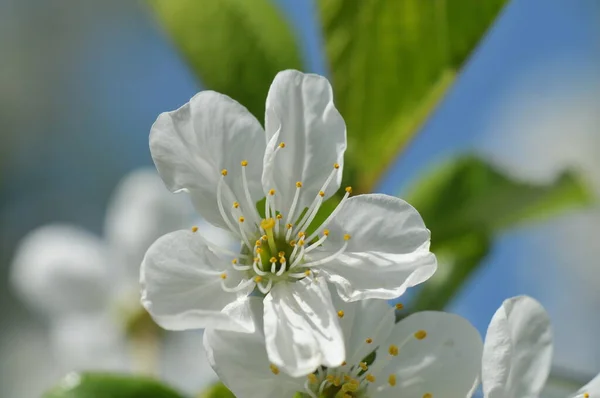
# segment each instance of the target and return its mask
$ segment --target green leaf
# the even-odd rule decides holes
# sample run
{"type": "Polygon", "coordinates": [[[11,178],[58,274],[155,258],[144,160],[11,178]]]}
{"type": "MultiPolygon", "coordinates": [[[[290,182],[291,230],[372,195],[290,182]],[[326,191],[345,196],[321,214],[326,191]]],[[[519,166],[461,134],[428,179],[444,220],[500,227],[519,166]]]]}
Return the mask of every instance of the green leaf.
{"type": "Polygon", "coordinates": [[[326,51],[329,59],[337,106],[346,120],[348,129],[349,147],[347,154],[347,181],[354,185],[358,192],[368,192],[380,174],[406,145],[427,118],[451,85],[457,73],[506,2],[506,0],[465,0],[454,2],[443,0],[368,0],[362,1],[318,0],[324,31],[326,51]]]}
{"type": "Polygon", "coordinates": [[[432,233],[432,249],[440,258],[440,266],[436,276],[422,288],[415,302],[415,309],[442,309],[449,301],[486,256],[494,236],[509,228],[513,228],[525,222],[547,219],[567,209],[591,203],[593,199],[583,184],[573,173],[565,172],[552,183],[546,185],[529,183],[513,179],[475,156],[464,156],[438,166],[419,180],[406,196],[407,201],[418,209],[432,233]]]}
{"type": "Polygon", "coordinates": [[[71,373],[64,378],[55,388],[45,394],[42,398],[137,398],[141,397],[154,398],[183,398],[184,396],[167,386],[156,380],[147,377],[135,376],[128,376],[115,374],[101,373],[71,373]]]}
{"type": "Polygon", "coordinates": [[[210,388],[199,395],[198,398],[235,398],[235,395],[226,387],[221,383],[217,383],[210,388]]]}
{"type": "Polygon", "coordinates": [[[270,84],[277,72],[288,68],[301,69],[301,62],[297,43],[289,25],[273,2],[268,0],[148,0],[160,21],[179,49],[195,74],[203,83],[205,87],[228,95],[247,107],[259,120],[263,121],[266,95],[270,84]]]}

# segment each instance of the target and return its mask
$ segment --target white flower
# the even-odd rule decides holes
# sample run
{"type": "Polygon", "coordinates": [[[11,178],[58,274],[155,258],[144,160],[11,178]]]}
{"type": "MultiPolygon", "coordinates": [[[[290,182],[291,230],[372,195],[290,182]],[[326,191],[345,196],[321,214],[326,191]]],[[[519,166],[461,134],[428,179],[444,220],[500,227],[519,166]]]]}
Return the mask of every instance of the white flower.
{"type": "MultiPolygon", "coordinates": [[[[74,370],[137,370],[146,365],[153,367],[159,364],[147,362],[148,347],[137,341],[131,333],[134,327],[155,328],[157,333],[162,332],[151,320],[139,302],[139,265],[146,249],[158,236],[188,224],[192,213],[186,203],[166,190],[158,175],[153,170],[139,170],[128,175],[118,187],[108,209],[105,228],[106,236],[105,240],[77,227],[59,224],[43,226],[27,235],[17,248],[12,267],[12,284],[24,301],[47,317],[50,325],[49,336],[59,374],[74,370]],[[138,356],[137,361],[132,361],[132,356],[138,356]]],[[[207,363],[202,364],[201,333],[191,332],[187,334],[165,334],[161,339],[159,358],[165,365],[161,372],[166,379],[181,388],[196,393],[202,382],[214,376],[207,363]],[[194,366],[185,373],[174,370],[172,359],[180,354],[190,355],[196,356],[194,366]]]]}
{"type": "MultiPolygon", "coordinates": [[[[550,371],[552,356],[552,335],[549,317],[543,307],[535,300],[527,296],[518,296],[504,301],[501,307],[495,313],[488,328],[484,346],[482,364],[482,377],[483,391],[486,398],[538,398],[544,386],[550,371]]],[[[600,397],[600,374],[576,393],[571,396],[574,398],[593,398],[600,397]]]]}
{"type": "Polygon", "coordinates": [[[178,231],[162,237],[148,251],[141,268],[142,302],[158,324],[167,329],[179,330],[209,327],[226,330],[253,331],[253,325],[248,316],[247,299],[251,292],[258,291],[264,295],[264,320],[268,354],[272,362],[293,375],[309,374],[319,365],[339,366],[345,358],[341,332],[328,290],[322,284],[312,283],[313,275],[320,275],[337,286],[337,291],[344,300],[351,301],[369,298],[390,299],[403,294],[406,289],[428,279],[436,269],[436,259],[429,251],[430,234],[416,210],[400,199],[384,195],[361,195],[349,198],[352,189],[348,188],[342,202],[320,226],[313,223],[320,206],[340,188],[346,139],[345,123],[333,104],[331,87],[324,77],[286,70],[277,75],[269,90],[266,105],[265,129],[243,106],[226,96],[210,91],[200,92],[179,110],[161,114],[150,132],[150,149],[157,168],[170,191],[189,191],[197,210],[203,218],[231,232],[242,242],[241,250],[235,253],[207,243],[201,235],[190,231],[178,231]],[[234,317],[227,308],[239,302],[247,302],[234,317]],[[265,196],[264,215],[259,214],[255,203],[265,196]]]}
{"type": "Polygon", "coordinates": [[[251,303],[257,324],[257,330],[253,334],[207,329],[204,336],[205,348],[212,366],[226,386],[239,398],[292,398],[296,392],[302,392],[304,397],[322,398],[335,397],[386,398],[390,397],[462,398],[469,396],[477,385],[483,344],[479,333],[468,321],[456,315],[439,312],[418,312],[395,324],[395,308],[380,300],[366,300],[346,304],[332,293],[345,339],[345,344],[348,355],[346,361],[339,367],[321,367],[306,377],[294,378],[284,373],[268,359],[262,334],[261,300],[254,298],[251,303]]]}

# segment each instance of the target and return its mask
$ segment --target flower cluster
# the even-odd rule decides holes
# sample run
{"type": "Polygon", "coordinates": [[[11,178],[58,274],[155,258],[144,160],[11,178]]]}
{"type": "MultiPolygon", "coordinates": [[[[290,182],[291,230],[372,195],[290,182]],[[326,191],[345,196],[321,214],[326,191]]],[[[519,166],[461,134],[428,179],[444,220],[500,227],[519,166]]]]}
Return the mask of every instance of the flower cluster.
{"type": "MultiPolygon", "coordinates": [[[[236,396],[244,398],[284,397],[337,398],[399,397],[444,398],[472,397],[481,382],[487,398],[537,398],[548,374],[551,354],[551,334],[547,317],[542,307],[530,297],[517,297],[506,301],[492,319],[485,341],[467,320],[452,314],[428,311],[411,314],[395,323],[401,304],[391,308],[384,300],[400,297],[408,288],[428,280],[437,269],[436,257],[429,251],[430,234],[417,211],[401,199],[380,194],[352,195],[352,187],[345,187],[336,207],[323,215],[320,208],[341,189],[346,134],[345,123],[335,107],[329,82],[320,76],[285,70],[277,75],[268,92],[264,128],[243,106],[226,96],[210,91],[201,92],[178,110],[161,114],[150,131],[150,150],[159,173],[171,192],[187,191],[201,217],[231,233],[240,243],[239,251],[209,243],[196,228],[174,232],[159,238],[148,250],[141,265],[142,304],[161,327],[174,330],[205,328],[204,346],[213,369],[236,396]]],[[[585,386],[575,397],[591,398],[600,393],[600,378],[585,386]]]]}

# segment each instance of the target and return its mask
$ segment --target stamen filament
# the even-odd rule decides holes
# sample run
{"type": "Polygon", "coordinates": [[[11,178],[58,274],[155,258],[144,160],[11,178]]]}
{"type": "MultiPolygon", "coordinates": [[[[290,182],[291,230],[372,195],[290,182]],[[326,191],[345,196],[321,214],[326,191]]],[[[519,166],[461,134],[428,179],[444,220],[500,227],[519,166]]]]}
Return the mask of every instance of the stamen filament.
{"type": "Polygon", "coordinates": [[[317,202],[313,210],[308,218],[299,226],[298,230],[303,231],[305,231],[310,225],[316,216],[318,211],[320,207],[323,202],[323,197],[319,196],[317,202]]]}
{"type": "Polygon", "coordinates": [[[237,228],[235,228],[231,221],[225,212],[223,204],[222,195],[222,187],[224,183],[224,179],[225,175],[222,175],[218,183],[217,188],[217,202],[220,214],[227,225],[231,231],[239,237],[241,236],[237,232],[237,228]]]}
{"type": "Polygon", "coordinates": [[[241,265],[233,264],[233,268],[238,271],[246,271],[251,269],[252,267],[248,265],[241,265]]]}
{"type": "Polygon", "coordinates": [[[319,246],[327,239],[327,235],[323,235],[321,238],[305,249],[305,254],[315,249],[319,246]]]}
{"type": "Polygon", "coordinates": [[[281,267],[279,271],[277,271],[276,275],[279,276],[283,275],[283,274],[286,270],[286,261],[284,261],[281,263],[281,267]]]}
{"type": "Polygon", "coordinates": [[[267,275],[268,273],[259,269],[258,264],[259,263],[255,261],[253,264],[253,269],[255,273],[261,276],[267,275]]]}
{"type": "Polygon", "coordinates": [[[272,286],[273,281],[269,277],[269,279],[266,286],[263,286],[262,283],[258,282],[256,285],[261,293],[266,294],[269,292],[272,286]]]}
{"type": "Polygon", "coordinates": [[[337,214],[341,209],[343,204],[348,198],[350,194],[350,191],[346,191],[345,195],[337,206],[321,225],[312,233],[308,239],[308,241],[310,241],[319,234],[320,234],[323,229],[325,229],[330,222],[337,214]]]}
{"type": "Polygon", "coordinates": [[[309,384],[309,380],[306,380],[304,386],[306,393],[312,398],[318,398],[318,396],[310,389],[309,384]]]}
{"type": "Polygon", "coordinates": [[[246,167],[247,163],[242,163],[242,179],[243,187],[248,208],[250,209],[251,215],[254,219],[252,221],[258,225],[260,225],[260,217],[256,208],[256,206],[252,200],[248,185],[246,174],[246,167]]]}
{"type": "Polygon", "coordinates": [[[319,266],[333,260],[338,257],[338,256],[344,252],[348,245],[348,241],[345,241],[341,248],[333,254],[322,259],[307,263],[302,266],[307,267],[319,266]]]}
{"type": "MultiPolygon", "coordinates": [[[[288,216],[286,220],[286,224],[288,224],[292,223],[298,200],[301,188],[302,188],[302,183],[297,181],[296,186],[296,191],[291,205],[290,208],[288,216]]],[[[286,238],[287,241],[290,238],[286,238]]]]}
{"type": "MultiPolygon", "coordinates": [[[[324,194],[333,177],[339,169],[339,168],[334,167],[330,174],[323,185],[315,198],[311,204],[308,211],[305,214],[303,218],[298,224],[299,226],[303,224],[304,224],[306,218],[311,214],[312,214],[312,210],[319,200],[323,201],[324,194]],[[323,195],[320,194],[323,193],[323,195]]],[[[299,228],[295,231],[297,232],[301,229],[299,228]]]]}
{"type": "Polygon", "coordinates": [[[237,292],[242,290],[254,283],[256,283],[251,279],[249,279],[245,281],[241,281],[236,287],[230,288],[225,285],[225,281],[223,278],[221,281],[221,286],[224,291],[231,293],[237,292]]]}
{"type": "Polygon", "coordinates": [[[304,256],[305,249],[306,248],[302,245],[298,254],[293,261],[289,268],[290,270],[294,268],[299,265],[304,256]]]}

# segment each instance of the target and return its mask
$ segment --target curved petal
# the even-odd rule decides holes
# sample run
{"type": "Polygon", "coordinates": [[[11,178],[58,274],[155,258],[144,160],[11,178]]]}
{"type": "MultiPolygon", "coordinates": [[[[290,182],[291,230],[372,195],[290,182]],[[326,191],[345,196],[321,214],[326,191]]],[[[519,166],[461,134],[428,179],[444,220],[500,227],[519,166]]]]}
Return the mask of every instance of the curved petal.
{"type": "Polygon", "coordinates": [[[38,310],[49,315],[94,311],[98,311],[106,305],[109,293],[108,268],[109,261],[107,251],[101,240],[95,236],[77,227],[56,224],[40,227],[27,235],[20,243],[13,260],[11,274],[11,283],[23,299],[38,310]]]}
{"type": "Polygon", "coordinates": [[[160,177],[154,169],[144,168],[133,171],[126,175],[118,185],[107,208],[107,214],[105,222],[105,232],[109,245],[122,262],[119,271],[124,278],[138,282],[139,266],[148,247],[157,239],[166,233],[183,228],[191,224],[193,210],[186,197],[179,195],[174,195],[166,189],[160,177]]]}
{"type": "Polygon", "coordinates": [[[264,330],[268,356],[271,362],[293,377],[304,376],[312,372],[320,365],[337,367],[345,360],[345,352],[344,341],[336,311],[333,307],[328,288],[324,280],[311,281],[306,278],[294,283],[277,283],[264,300],[264,330]]]}
{"type": "Polygon", "coordinates": [[[51,340],[56,360],[60,364],[61,372],[93,370],[128,371],[132,370],[128,355],[128,349],[124,332],[107,313],[101,314],[89,314],[58,318],[52,323],[51,334],[51,340]]]}
{"type": "Polygon", "coordinates": [[[482,340],[478,332],[467,320],[454,314],[427,311],[413,314],[395,325],[384,347],[385,351],[379,351],[372,369],[378,367],[382,369],[378,374],[376,386],[384,390],[376,397],[381,398],[394,398],[399,396],[424,397],[426,393],[433,397],[458,398],[469,397],[478,380],[483,346],[482,340]],[[397,356],[392,356],[387,353],[388,347],[393,344],[398,348],[397,356]],[[426,337],[420,340],[415,337],[417,331],[426,331],[426,337]],[[395,375],[395,386],[389,386],[389,375],[395,375]],[[383,368],[379,361],[389,361],[383,368]]]}
{"type": "Polygon", "coordinates": [[[482,377],[483,391],[488,398],[507,398],[516,396],[526,398],[538,397],[546,381],[550,370],[552,354],[552,335],[549,317],[542,306],[535,300],[527,296],[519,296],[504,301],[502,305],[495,313],[488,328],[486,336],[482,362],[482,377]]]}
{"type": "Polygon", "coordinates": [[[265,340],[262,330],[263,307],[261,298],[251,297],[249,301],[256,326],[255,333],[241,333],[226,331],[218,331],[210,328],[205,331],[204,338],[204,344],[208,359],[221,380],[236,396],[248,398],[270,398],[293,397],[295,392],[303,390],[304,379],[293,378],[275,368],[273,373],[266,353],[265,340]]]}
{"type": "Polygon", "coordinates": [[[220,214],[217,202],[217,186],[223,169],[229,170],[225,179],[235,198],[225,189],[225,199],[227,209],[237,199],[242,209],[248,211],[243,188],[241,160],[248,161],[246,172],[250,192],[255,203],[262,197],[261,179],[265,145],[263,129],[258,121],[250,114],[246,108],[227,96],[210,91],[202,91],[192,98],[189,103],[174,111],[161,114],[152,127],[150,135],[150,148],[153,159],[160,174],[167,187],[174,192],[186,190],[190,192],[194,204],[199,213],[208,221],[218,226],[227,228],[220,214]]]}
{"type": "Polygon", "coordinates": [[[592,398],[600,396],[600,374],[595,377],[588,383],[580,389],[574,394],[569,397],[571,398],[592,398]],[[584,394],[588,394],[587,396],[584,394]]]}
{"type": "MultiPolygon", "coordinates": [[[[177,231],[161,237],[150,247],[142,263],[140,279],[142,290],[142,304],[160,326],[166,329],[175,330],[198,329],[210,326],[217,329],[250,331],[252,327],[247,317],[231,317],[223,312],[224,308],[238,300],[245,302],[251,288],[235,293],[224,292],[221,285],[221,276],[226,263],[215,254],[200,234],[189,231],[177,231]]],[[[226,281],[234,286],[240,280],[233,280],[234,275],[226,281]]]]}
{"type": "Polygon", "coordinates": [[[351,238],[345,251],[335,259],[322,266],[322,271],[330,281],[336,285],[340,296],[345,300],[352,301],[370,298],[391,299],[402,295],[406,289],[430,279],[437,267],[436,257],[429,251],[430,234],[418,212],[406,202],[398,198],[382,194],[357,195],[344,202],[338,212],[328,225],[329,235],[322,248],[314,257],[326,257],[337,251],[345,244],[344,235],[349,234],[351,238]]]}
{"type": "Polygon", "coordinates": [[[343,157],[346,147],[346,126],[342,117],[334,106],[332,89],[326,78],[312,74],[306,74],[293,70],[287,70],[277,74],[269,90],[266,105],[265,127],[268,144],[264,159],[264,171],[262,180],[265,192],[272,188],[280,193],[278,197],[285,202],[277,206],[280,211],[287,212],[296,191],[295,183],[299,181],[303,183],[297,209],[301,210],[310,205],[333,170],[334,163],[340,164],[334,177],[325,192],[325,200],[338,190],[341,183],[343,164],[343,157]],[[275,151],[279,142],[285,142],[285,147],[280,151],[275,151]]]}

